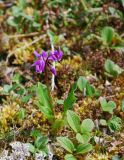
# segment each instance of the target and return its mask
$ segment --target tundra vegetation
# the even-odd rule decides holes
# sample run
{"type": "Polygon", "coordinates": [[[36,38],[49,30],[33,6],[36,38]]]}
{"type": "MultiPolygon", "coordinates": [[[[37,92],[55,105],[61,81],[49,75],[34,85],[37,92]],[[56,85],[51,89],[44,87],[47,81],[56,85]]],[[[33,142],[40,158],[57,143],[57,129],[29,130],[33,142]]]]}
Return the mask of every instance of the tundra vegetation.
{"type": "Polygon", "coordinates": [[[1,0],[0,3],[0,160],[124,160],[124,0],[1,0]]]}

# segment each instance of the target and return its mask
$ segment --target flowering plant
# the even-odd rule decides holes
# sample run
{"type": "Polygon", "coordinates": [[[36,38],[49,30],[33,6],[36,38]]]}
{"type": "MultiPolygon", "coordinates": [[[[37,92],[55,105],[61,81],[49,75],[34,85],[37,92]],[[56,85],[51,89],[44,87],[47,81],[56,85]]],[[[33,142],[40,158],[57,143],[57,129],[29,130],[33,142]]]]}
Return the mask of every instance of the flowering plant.
{"type": "Polygon", "coordinates": [[[55,67],[52,66],[52,63],[55,62],[59,61],[61,60],[63,55],[62,51],[58,50],[60,51],[55,50],[53,53],[52,51],[48,54],[47,52],[43,51],[42,50],[42,54],[40,54],[36,51],[34,51],[34,55],[35,55],[37,59],[33,64],[34,65],[31,65],[36,67],[36,72],[38,73],[42,73],[44,71],[49,69],[52,73],[52,74],[56,75],[56,71],[55,67]]]}

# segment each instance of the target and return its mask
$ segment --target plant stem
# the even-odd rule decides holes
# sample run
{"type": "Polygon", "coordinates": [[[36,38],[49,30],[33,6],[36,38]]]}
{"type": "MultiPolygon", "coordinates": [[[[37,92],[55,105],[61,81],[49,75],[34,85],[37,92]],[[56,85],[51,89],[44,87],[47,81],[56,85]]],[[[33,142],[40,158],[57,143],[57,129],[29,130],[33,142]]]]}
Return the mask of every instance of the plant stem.
{"type": "Polygon", "coordinates": [[[50,106],[52,110],[52,111],[54,115],[53,107],[52,98],[51,97],[49,83],[48,74],[48,70],[46,66],[45,69],[45,80],[48,92],[49,100],[50,106]]]}
{"type": "Polygon", "coordinates": [[[86,5],[84,0],[81,0],[81,4],[82,4],[84,10],[87,11],[88,9],[86,5]]]}
{"type": "Polygon", "coordinates": [[[48,89],[49,91],[49,86],[48,75],[48,71],[46,66],[45,68],[45,82],[48,89]]]}
{"type": "MultiPolygon", "coordinates": [[[[56,75],[52,74],[51,84],[52,92],[54,90],[55,84],[55,76],[56,75]]],[[[55,45],[51,44],[52,52],[54,52],[54,46],[55,45]]],[[[53,66],[55,69],[55,62],[53,62],[53,66]]]]}

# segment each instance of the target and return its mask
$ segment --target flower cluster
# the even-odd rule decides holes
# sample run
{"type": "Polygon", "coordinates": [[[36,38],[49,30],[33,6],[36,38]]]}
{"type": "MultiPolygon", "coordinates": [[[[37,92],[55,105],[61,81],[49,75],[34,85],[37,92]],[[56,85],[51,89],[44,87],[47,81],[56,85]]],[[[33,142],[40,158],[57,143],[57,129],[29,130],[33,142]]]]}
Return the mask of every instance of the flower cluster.
{"type": "Polygon", "coordinates": [[[49,55],[47,52],[43,51],[42,52],[40,55],[37,51],[34,51],[34,55],[35,55],[37,59],[33,64],[34,65],[31,65],[36,67],[36,71],[37,73],[41,73],[47,68],[49,68],[51,72],[55,75],[56,75],[56,70],[52,65],[53,62],[56,62],[61,60],[62,59],[62,55],[63,55],[62,51],[58,50],[60,51],[55,50],[54,52],[50,52],[49,55]]]}

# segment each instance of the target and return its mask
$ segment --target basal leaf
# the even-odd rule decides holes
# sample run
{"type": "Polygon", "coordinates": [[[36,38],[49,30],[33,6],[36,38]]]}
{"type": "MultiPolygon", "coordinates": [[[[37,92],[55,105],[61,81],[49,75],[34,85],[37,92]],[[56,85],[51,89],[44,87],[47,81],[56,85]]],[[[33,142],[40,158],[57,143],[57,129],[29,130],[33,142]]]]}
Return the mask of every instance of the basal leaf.
{"type": "Polygon", "coordinates": [[[124,0],[121,0],[123,6],[124,8],[124,0]]]}
{"type": "Polygon", "coordinates": [[[122,122],[120,118],[116,116],[113,116],[108,122],[108,126],[111,131],[119,131],[121,128],[122,122]]]}
{"type": "Polygon", "coordinates": [[[108,75],[112,77],[115,77],[122,73],[123,69],[119,67],[119,66],[109,59],[108,58],[105,62],[104,66],[105,70],[107,72],[107,76],[108,75]]]}
{"type": "Polygon", "coordinates": [[[103,109],[104,108],[105,108],[107,104],[107,102],[105,98],[104,97],[100,97],[100,103],[103,109]]]}
{"type": "Polygon", "coordinates": [[[28,94],[28,95],[22,97],[21,100],[24,104],[25,103],[29,101],[29,100],[32,96],[32,94],[28,94]]]}
{"type": "Polygon", "coordinates": [[[116,103],[112,101],[109,101],[107,105],[108,109],[109,108],[108,112],[112,114],[114,109],[116,108],[116,103]]]}
{"type": "Polygon", "coordinates": [[[19,119],[24,119],[26,115],[26,110],[24,108],[20,108],[19,113],[18,111],[18,115],[19,119]]]}
{"type": "Polygon", "coordinates": [[[3,90],[5,93],[9,93],[10,89],[11,91],[12,85],[10,85],[6,84],[5,86],[4,84],[3,90]]]}
{"type": "Polygon", "coordinates": [[[73,108],[73,104],[75,103],[77,98],[75,96],[74,92],[76,91],[77,87],[77,83],[74,83],[71,90],[68,95],[64,102],[64,112],[66,112],[68,110],[73,108]]]}
{"type": "Polygon", "coordinates": [[[77,133],[80,132],[80,120],[77,114],[74,112],[70,110],[68,110],[67,113],[67,119],[68,123],[73,130],[77,133]]]}
{"type": "Polygon", "coordinates": [[[92,150],[92,145],[87,143],[88,144],[79,144],[76,149],[76,153],[79,154],[84,154],[92,150]]]}
{"type": "Polygon", "coordinates": [[[85,132],[82,134],[78,133],[76,134],[76,138],[78,142],[84,144],[84,143],[88,143],[91,137],[90,133],[89,132],[85,132]]]}
{"type": "Polygon", "coordinates": [[[82,91],[83,91],[84,88],[86,88],[86,85],[88,81],[87,82],[87,78],[86,80],[83,76],[80,76],[77,82],[77,85],[81,92],[82,91]]]}
{"type": "Polygon", "coordinates": [[[77,133],[76,136],[77,141],[80,143],[84,143],[84,140],[81,134],[79,133],[77,133]]]}
{"type": "Polygon", "coordinates": [[[107,102],[105,98],[101,97],[103,98],[100,98],[100,103],[103,111],[108,112],[111,114],[113,113],[113,111],[116,107],[116,106],[115,102],[111,101],[107,102]]]}
{"type": "Polygon", "coordinates": [[[51,97],[49,97],[48,91],[46,86],[42,84],[39,82],[37,87],[37,91],[36,89],[37,93],[38,99],[40,103],[41,104],[46,107],[51,108],[52,108],[50,101],[51,101],[51,97]]]}
{"type": "Polygon", "coordinates": [[[94,124],[92,120],[90,119],[86,119],[82,121],[81,128],[81,132],[83,133],[87,132],[91,132],[93,130],[94,126],[94,124]]]}
{"type": "Polygon", "coordinates": [[[67,155],[63,158],[66,160],[78,160],[71,154],[65,154],[67,155]]]}
{"type": "Polygon", "coordinates": [[[107,121],[104,119],[100,119],[100,124],[103,126],[107,126],[107,121]]]}
{"type": "Polygon", "coordinates": [[[43,149],[45,146],[46,148],[46,146],[48,142],[48,138],[44,136],[40,136],[39,138],[38,136],[35,142],[35,146],[39,149],[43,149]]]}
{"type": "Polygon", "coordinates": [[[101,32],[101,37],[105,43],[109,45],[110,43],[111,45],[114,34],[114,29],[111,27],[107,26],[103,28],[101,32]]]}
{"type": "Polygon", "coordinates": [[[36,148],[30,143],[28,143],[29,151],[34,154],[36,152],[36,148]]]}
{"type": "Polygon", "coordinates": [[[91,97],[95,95],[95,91],[96,92],[94,87],[91,85],[90,85],[89,81],[86,86],[86,94],[91,97]]]}
{"type": "Polygon", "coordinates": [[[51,109],[51,108],[43,106],[42,107],[42,103],[41,105],[39,101],[38,105],[39,109],[48,119],[52,119],[53,117],[53,113],[51,109]]]}
{"type": "Polygon", "coordinates": [[[64,124],[65,122],[65,120],[63,119],[56,119],[53,124],[52,126],[52,130],[56,135],[56,132],[60,130],[64,124]]]}
{"type": "Polygon", "coordinates": [[[123,112],[124,112],[124,100],[123,98],[121,107],[123,112]]]}
{"type": "Polygon", "coordinates": [[[41,131],[36,129],[35,129],[31,131],[30,135],[35,138],[42,136],[41,131]]]}
{"type": "Polygon", "coordinates": [[[71,153],[73,153],[74,149],[75,149],[73,144],[71,140],[69,138],[65,137],[58,137],[57,140],[64,149],[71,153]]]}

